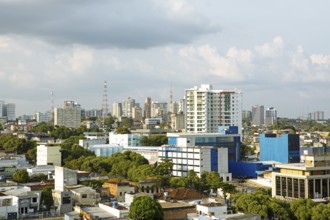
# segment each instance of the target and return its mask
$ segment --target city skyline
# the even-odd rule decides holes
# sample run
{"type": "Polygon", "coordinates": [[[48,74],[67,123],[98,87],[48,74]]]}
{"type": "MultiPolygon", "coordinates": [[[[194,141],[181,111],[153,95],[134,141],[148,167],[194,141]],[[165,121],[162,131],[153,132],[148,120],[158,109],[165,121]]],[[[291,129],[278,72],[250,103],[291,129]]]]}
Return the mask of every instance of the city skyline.
{"type": "Polygon", "coordinates": [[[316,111],[324,111],[325,118],[329,118],[330,109],[326,96],[329,92],[327,75],[330,67],[330,48],[326,47],[330,34],[326,22],[330,17],[327,11],[330,2],[324,0],[314,4],[308,1],[287,1],[266,2],[259,0],[251,2],[240,0],[227,2],[210,0],[204,1],[161,1],[153,0],[140,2],[130,1],[63,1],[22,0],[8,1],[0,0],[0,83],[1,91],[0,100],[16,104],[16,115],[29,114],[50,110],[52,104],[51,91],[54,92],[55,107],[60,107],[65,100],[73,100],[81,104],[84,109],[102,108],[103,80],[108,82],[109,108],[115,102],[121,102],[124,98],[132,97],[142,104],[146,96],[155,100],[169,103],[171,88],[173,92],[173,100],[178,101],[185,95],[183,90],[204,84],[211,84],[216,88],[227,90],[237,89],[243,92],[243,110],[250,110],[255,105],[273,106],[277,109],[279,117],[295,118],[316,111]]]}

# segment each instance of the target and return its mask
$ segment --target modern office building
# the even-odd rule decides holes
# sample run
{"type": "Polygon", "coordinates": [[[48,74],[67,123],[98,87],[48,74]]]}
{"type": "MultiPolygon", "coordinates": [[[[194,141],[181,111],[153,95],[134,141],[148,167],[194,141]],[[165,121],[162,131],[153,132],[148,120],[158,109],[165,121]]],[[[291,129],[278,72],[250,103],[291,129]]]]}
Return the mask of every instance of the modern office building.
{"type": "Polygon", "coordinates": [[[275,161],[283,163],[295,163],[300,162],[300,149],[299,134],[259,134],[260,148],[260,161],[275,161]]]}
{"type": "Polygon", "coordinates": [[[327,152],[320,154],[303,154],[300,159],[305,162],[301,163],[287,164],[279,164],[275,165],[279,170],[279,172],[272,172],[272,196],[275,197],[287,200],[291,200],[299,198],[308,198],[320,202],[325,202],[329,200],[330,194],[330,152],[328,147],[327,152]]]}
{"type": "Polygon", "coordinates": [[[39,144],[37,147],[37,166],[44,165],[50,165],[61,166],[61,146],[57,144],[39,144]]]}
{"type": "Polygon", "coordinates": [[[234,126],[229,128],[225,131],[228,133],[167,133],[168,141],[168,145],[172,146],[181,147],[209,146],[217,148],[228,148],[228,160],[233,161],[239,161],[240,143],[240,135],[234,132],[230,133],[231,130],[236,130],[236,132],[238,127],[234,126]],[[237,128],[235,129],[229,129],[231,128],[237,128]]]}
{"type": "Polygon", "coordinates": [[[151,99],[152,98],[148,97],[146,99],[145,97],[144,108],[144,118],[151,118],[151,99]]]}
{"type": "Polygon", "coordinates": [[[50,122],[52,119],[52,113],[49,111],[48,111],[44,113],[38,112],[35,113],[35,118],[38,123],[43,122],[50,122]]]}
{"type": "Polygon", "coordinates": [[[0,100],[0,118],[1,118],[5,121],[15,121],[16,119],[16,107],[14,103],[7,103],[6,105],[5,101],[0,100]]]}
{"type": "Polygon", "coordinates": [[[189,89],[185,89],[186,106],[185,110],[186,120],[186,131],[194,133],[210,133],[217,132],[218,126],[238,126],[239,130],[239,133],[241,133],[242,123],[242,92],[235,90],[213,90],[212,86],[208,84],[202,84],[200,88],[196,87],[189,89]]]}
{"type": "Polygon", "coordinates": [[[257,105],[252,107],[252,125],[257,126],[263,126],[264,124],[264,107],[262,104],[261,106],[257,105]]]}
{"type": "Polygon", "coordinates": [[[219,173],[221,178],[225,181],[231,181],[231,175],[228,171],[228,149],[224,148],[217,148],[208,146],[202,147],[203,146],[187,147],[160,146],[158,149],[158,162],[162,162],[164,158],[165,159],[170,159],[173,164],[173,176],[178,177],[182,176],[187,177],[190,170],[195,171],[199,178],[204,171],[209,172],[214,171],[219,173]]]}
{"type": "Polygon", "coordinates": [[[63,126],[70,128],[76,128],[80,127],[81,123],[81,108],[79,104],[73,101],[65,101],[64,103],[64,107],[62,108],[54,108],[54,125],[63,126]]]}
{"type": "Polygon", "coordinates": [[[265,124],[266,126],[270,126],[274,124],[275,122],[276,124],[277,118],[277,110],[273,107],[268,108],[265,112],[265,124]]]}

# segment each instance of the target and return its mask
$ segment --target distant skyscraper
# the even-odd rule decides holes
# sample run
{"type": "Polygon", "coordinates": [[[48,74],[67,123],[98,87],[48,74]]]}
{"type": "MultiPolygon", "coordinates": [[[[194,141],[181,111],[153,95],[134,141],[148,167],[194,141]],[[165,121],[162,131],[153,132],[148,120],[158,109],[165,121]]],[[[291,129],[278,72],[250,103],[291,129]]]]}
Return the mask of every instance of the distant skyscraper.
{"type": "Polygon", "coordinates": [[[52,112],[48,111],[44,113],[38,112],[35,113],[35,118],[37,122],[50,122],[52,119],[52,112]]]}
{"type": "Polygon", "coordinates": [[[112,108],[112,116],[113,116],[118,118],[122,116],[122,111],[123,113],[122,108],[122,103],[113,103],[112,108]]]}
{"type": "Polygon", "coordinates": [[[276,122],[277,118],[277,110],[275,108],[271,107],[269,108],[265,111],[265,125],[268,126],[272,125],[276,122]]]}
{"type": "Polygon", "coordinates": [[[16,119],[16,115],[15,110],[16,108],[14,103],[9,103],[5,105],[6,111],[7,120],[10,121],[15,121],[16,119]]]}
{"type": "Polygon", "coordinates": [[[164,121],[167,121],[168,111],[168,103],[164,102],[160,102],[154,101],[156,102],[152,102],[151,107],[151,117],[153,118],[157,117],[161,117],[164,121]]]}
{"type": "Polygon", "coordinates": [[[1,100],[0,101],[0,117],[5,117],[6,116],[5,113],[5,102],[1,100]]]}
{"type": "Polygon", "coordinates": [[[187,132],[204,133],[213,133],[217,132],[219,126],[238,126],[239,132],[241,134],[242,124],[242,92],[235,90],[213,90],[211,85],[207,84],[202,84],[200,88],[196,87],[189,89],[185,90],[186,103],[185,116],[186,130],[187,132]]]}
{"type": "Polygon", "coordinates": [[[264,106],[261,106],[257,105],[252,107],[252,125],[259,126],[265,125],[264,124],[264,106]]]}
{"type": "Polygon", "coordinates": [[[133,99],[129,97],[127,99],[123,100],[122,105],[123,112],[122,116],[129,118],[132,118],[132,109],[135,105],[135,99],[133,99]]]}
{"type": "Polygon", "coordinates": [[[145,97],[144,108],[144,118],[151,118],[151,99],[152,98],[148,97],[146,99],[145,97]]]}
{"type": "Polygon", "coordinates": [[[76,128],[80,127],[81,123],[81,108],[79,104],[73,101],[65,101],[64,103],[64,107],[62,108],[55,108],[54,111],[54,125],[63,126],[70,128],[76,128]]]}
{"type": "Polygon", "coordinates": [[[138,106],[134,106],[132,110],[132,117],[134,121],[142,121],[142,108],[138,106]]]}
{"type": "Polygon", "coordinates": [[[319,121],[320,120],[324,120],[324,112],[322,111],[318,111],[314,112],[314,120],[319,121]]]}

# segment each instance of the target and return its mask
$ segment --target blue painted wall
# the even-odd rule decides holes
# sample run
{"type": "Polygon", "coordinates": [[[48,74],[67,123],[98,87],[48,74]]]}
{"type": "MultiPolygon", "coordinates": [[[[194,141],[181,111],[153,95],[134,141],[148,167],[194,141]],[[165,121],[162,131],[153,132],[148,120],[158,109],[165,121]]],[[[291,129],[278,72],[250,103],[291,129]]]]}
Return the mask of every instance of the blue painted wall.
{"type": "Polygon", "coordinates": [[[272,134],[261,134],[259,135],[260,141],[260,161],[269,161],[271,160],[283,163],[298,162],[299,162],[299,135],[289,134],[276,135],[272,134]]]}
{"type": "Polygon", "coordinates": [[[261,162],[241,162],[229,161],[229,172],[233,174],[231,175],[235,178],[242,177],[248,177],[257,178],[257,171],[262,171],[267,170],[273,165],[269,164],[264,164],[261,162]]]}
{"type": "Polygon", "coordinates": [[[177,138],[175,137],[168,137],[168,144],[172,146],[176,146],[177,144],[177,138]]]}
{"type": "Polygon", "coordinates": [[[217,148],[213,148],[212,150],[211,148],[211,162],[210,160],[211,166],[211,171],[215,171],[218,172],[218,150],[217,148]]]}

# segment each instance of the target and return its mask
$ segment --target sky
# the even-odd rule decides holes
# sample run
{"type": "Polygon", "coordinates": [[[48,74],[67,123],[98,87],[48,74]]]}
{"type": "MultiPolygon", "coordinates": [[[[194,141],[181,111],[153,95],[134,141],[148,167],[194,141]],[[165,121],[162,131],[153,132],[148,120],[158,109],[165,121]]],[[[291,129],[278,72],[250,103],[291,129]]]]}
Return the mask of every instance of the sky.
{"type": "Polygon", "coordinates": [[[286,0],[271,1],[259,0],[120,0],[0,0],[0,99],[8,103],[16,103],[16,114],[20,115],[51,110],[53,93],[55,107],[62,107],[65,100],[73,100],[81,104],[84,109],[101,109],[104,90],[104,81],[107,81],[110,110],[113,102],[121,102],[128,97],[133,98],[142,105],[145,97],[151,97],[154,101],[169,102],[170,91],[172,87],[174,102],[183,98],[185,89],[204,84],[212,84],[214,89],[237,89],[243,92],[243,110],[251,110],[253,105],[262,105],[276,108],[280,117],[296,118],[315,111],[325,111],[325,118],[330,118],[330,105],[328,96],[330,92],[330,31],[329,27],[330,15],[330,1],[286,0]]]}

